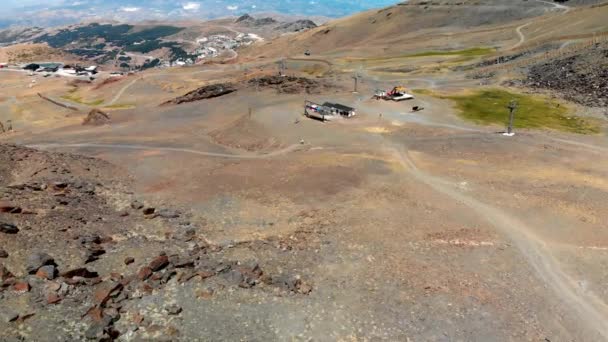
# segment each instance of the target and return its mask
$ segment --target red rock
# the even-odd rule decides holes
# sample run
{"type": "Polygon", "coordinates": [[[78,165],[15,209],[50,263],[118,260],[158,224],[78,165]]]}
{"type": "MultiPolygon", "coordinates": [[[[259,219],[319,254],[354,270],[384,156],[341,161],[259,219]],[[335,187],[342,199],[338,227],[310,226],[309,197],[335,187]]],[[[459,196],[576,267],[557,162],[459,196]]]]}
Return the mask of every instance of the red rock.
{"type": "Polygon", "coordinates": [[[144,280],[148,279],[153,273],[151,269],[148,267],[144,267],[140,269],[138,273],[138,279],[143,281],[144,280]]]}
{"type": "Polygon", "coordinates": [[[101,277],[94,277],[96,278],[92,278],[87,281],[85,281],[86,284],[90,286],[100,284],[102,281],[101,277]]]}
{"type": "Polygon", "coordinates": [[[164,268],[169,264],[169,260],[168,256],[164,255],[161,255],[156,258],[149,264],[149,268],[154,272],[161,270],[164,268]]]}
{"type": "Polygon", "coordinates": [[[214,293],[213,289],[207,288],[208,289],[201,290],[196,293],[197,298],[202,299],[211,299],[214,293]]]}
{"type": "Polygon", "coordinates": [[[98,273],[93,271],[90,271],[86,268],[78,268],[76,269],[70,270],[60,275],[66,278],[80,277],[84,278],[93,278],[98,277],[98,273]]]}
{"type": "Polygon", "coordinates": [[[52,280],[54,279],[56,274],[56,270],[54,266],[49,265],[39,268],[35,275],[39,278],[47,280],[52,280]]]}
{"type": "Polygon", "coordinates": [[[153,292],[153,288],[150,284],[144,283],[142,283],[140,287],[141,291],[146,293],[151,294],[153,292]]]}
{"type": "Polygon", "coordinates": [[[212,277],[217,273],[210,271],[200,271],[195,274],[199,276],[203,279],[202,280],[212,277]]]}
{"type": "Polygon", "coordinates": [[[50,283],[48,283],[47,287],[49,290],[54,291],[56,292],[60,290],[61,286],[61,284],[60,283],[52,282],[50,283]]]}
{"type": "Polygon", "coordinates": [[[12,213],[16,214],[21,212],[22,210],[20,207],[13,203],[6,201],[0,201],[0,212],[5,213],[12,213]]]}
{"type": "Polygon", "coordinates": [[[13,288],[16,292],[21,293],[29,292],[31,287],[30,286],[29,282],[19,281],[13,285],[13,288]]]}
{"type": "Polygon", "coordinates": [[[101,322],[103,319],[103,312],[102,308],[98,307],[99,306],[94,306],[89,309],[85,315],[95,322],[101,322]]]}
{"type": "Polygon", "coordinates": [[[101,286],[95,290],[93,295],[95,303],[100,305],[104,305],[109,300],[111,296],[116,294],[122,290],[122,285],[119,283],[112,283],[101,286]]]}
{"type": "Polygon", "coordinates": [[[125,276],[120,282],[123,286],[127,286],[129,283],[135,279],[135,276],[131,275],[127,275],[129,276],[125,276]]]}
{"type": "Polygon", "coordinates": [[[141,325],[143,323],[144,319],[143,315],[142,315],[139,313],[135,313],[132,317],[132,322],[136,324],[137,325],[141,325]]]}
{"type": "Polygon", "coordinates": [[[48,305],[49,304],[55,304],[59,303],[62,299],[60,296],[55,293],[52,293],[48,294],[46,300],[48,305]]]}

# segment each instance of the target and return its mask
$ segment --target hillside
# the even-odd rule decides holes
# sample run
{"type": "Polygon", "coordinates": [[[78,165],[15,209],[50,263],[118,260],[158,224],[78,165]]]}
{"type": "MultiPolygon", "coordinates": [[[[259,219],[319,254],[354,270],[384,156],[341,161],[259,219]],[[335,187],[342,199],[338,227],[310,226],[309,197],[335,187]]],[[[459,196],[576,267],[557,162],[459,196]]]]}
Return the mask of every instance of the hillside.
{"type": "MultiPolygon", "coordinates": [[[[416,0],[327,22],[260,14],[244,15],[252,1],[198,0],[193,3],[133,0],[119,6],[151,4],[193,8],[208,1],[220,13],[231,7],[236,16],[203,22],[192,17],[170,22],[150,16],[139,22],[83,24],[59,28],[5,31],[0,38],[20,43],[0,48],[0,80],[0,341],[608,341],[608,180],[608,29],[608,5],[594,0],[416,0]],[[23,69],[24,60],[69,63],[71,67],[42,63],[23,69]],[[178,51],[195,57],[174,61],[178,51]]],[[[290,1],[311,9],[327,7],[329,2],[302,0],[290,1]]],[[[331,5],[356,6],[381,2],[334,0],[331,5]]]]}
{"type": "MultiPolygon", "coordinates": [[[[517,23],[543,15],[559,15],[561,5],[540,1],[512,1],[508,0],[488,1],[429,1],[415,0],[382,9],[369,11],[350,17],[333,21],[297,36],[284,37],[250,49],[242,54],[249,57],[283,57],[288,50],[290,55],[300,54],[309,49],[316,54],[330,55],[373,56],[419,51],[425,49],[447,50],[483,46],[501,46],[503,41],[516,38],[515,29],[517,23]]],[[[587,6],[597,2],[592,0],[579,0],[576,5],[587,6]]],[[[598,15],[592,15],[591,18],[603,19],[598,15]]],[[[597,26],[597,22],[591,22],[589,26],[597,26]]]]}

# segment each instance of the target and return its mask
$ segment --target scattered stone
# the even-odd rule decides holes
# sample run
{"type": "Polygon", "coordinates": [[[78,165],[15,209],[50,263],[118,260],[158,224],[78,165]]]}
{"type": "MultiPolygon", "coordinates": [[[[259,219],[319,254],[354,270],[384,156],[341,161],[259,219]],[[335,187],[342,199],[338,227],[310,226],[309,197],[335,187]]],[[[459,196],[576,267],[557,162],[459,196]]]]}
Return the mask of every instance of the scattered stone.
{"type": "Polygon", "coordinates": [[[182,312],[182,308],[176,304],[166,305],[165,309],[169,315],[177,315],[181,313],[182,312]]]}
{"type": "Polygon", "coordinates": [[[142,267],[138,272],[137,276],[139,280],[143,281],[148,279],[153,273],[150,267],[142,267]]]}
{"type": "Polygon", "coordinates": [[[95,303],[103,306],[111,297],[117,295],[121,292],[123,287],[121,283],[116,282],[104,284],[98,288],[94,292],[94,299],[95,303]]]}
{"type": "Polygon", "coordinates": [[[4,307],[0,307],[0,320],[5,323],[7,323],[15,321],[19,318],[19,314],[16,312],[8,308],[4,307]]]}
{"type": "Polygon", "coordinates": [[[156,258],[149,264],[149,269],[150,267],[151,271],[156,272],[163,269],[164,268],[168,265],[169,265],[169,258],[165,255],[161,255],[156,258]]]}
{"type": "Polygon", "coordinates": [[[105,254],[106,251],[101,246],[97,245],[92,245],[88,246],[86,251],[85,254],[85,264],[88,263],[98,260],[101,255],[105,254]]]}
{"type": "Polygon", "coordinates": [[[132,257],[126,257],[124,261],[125,265],[129,265],[135,262],[135,259],[132,257]]]}
{"type": "Polygon", "coordinates": [[[106,316],[110,317],[114,323],[120,319],[120,315],[119,311],[115,308],[107,308],[103,310],[103,315],[106,316]]]}
{"type": "Polygon", "coordinates": [[[177,218],[181,217],[180,216],[180,214],[176,211],[169,209],[162,209],[158,211],[158,216],[168,219],[177,218]]]}
{"type": "Polygon", "coordinates": [[[279,287],[290,291],[296,293],[305,294],[309,294],[312,290],[312,286],[309,284],[301,280],[300,276],[293,276],[281,275],[270,280],[272,284],[279,287]]]}
{"type": "Polygon", "coordinates": [[[303,282],[301,282],[298,288],[298,293],[303,294],[308,294],[313,291],[311,290],[313,289],[311,285],[307,283],[303,282]]]}
{"type": "Polygon", "coordinates": [[[111,320],[108,316],[108,319],[104,321],[100,322],[95,322],[89,327],[85,333],[85,338],[89,340],[106,341],[110,341],[110,336],[107,334],[106,329],[111,323],[111,320]]]}
{"type": "Polygon", "coordinates": [[[93,234],[89,234],[91,235],[86,235],[80,236],[79,240],[81,244],[100,244],[101,242],[101,238],[99,235],[93,234]]]}
{"type": "Polygon", "coordinates": [[[18,293],[25,293],[30,291],[31,287],[29,283],[25,281],[18,281],[13,285],[13,289],[18,293]]]}
{"type": "Polygon", "coordinates": [[[197,298],[202,299],[209,299],[213,297],[214,291],[212,288],[208,287],[209,288],[206,288],[197,292],[196,294],[197,298]]]}
{"type": "Polygon", "coordinates": [[[60,303],[62,299],[57,293],[48,293],[46,299],[47,304],[51,305],[60,303]]]}
{"type": "Polygon", "coordinates": [[[189,228],[184,231],[182,235],[182,239],[186,242],[192,241],[196,236],[196,230],[193,228],[189,228]]]}
{"type": "Polygon", "coordinates": [[[156,209],[152,207],[147,207],[143,209],[143,214],[146,215],[153,215],[155,213],[156,209]]]}
{"type": "Polygon", "coordinates": [[[94,271],[90,271],[86,268],[79,268],[71,270],[70,270],[61,274],[62,277],[67,278],[71,278],[78,277],[85,278],[89,279],[99,277],[98,273],[94,271]]]}
{"type": "Polygon", "coordinates": [[[28,274],[35,274],[41,267],[49,265],[57,266],[53,258],[45,253],[34,253],[29,256],[27,262],[26,270],[28,274]]]}
{"type": "Polygon", "coordinates": [[[36,276],[42,279],[51,280],[55,279],[57,271],[55,266],[51,265],[47,265],[39,268],[37,272],[36,271],[36,276]]]}
{"type": "Polygon", "coordinates": [[[58,292],[61,287],[61,283],[53,282],[51,282],[46,285],[48,286],[46,286],[49,291],[58,292]]]}
{"type": "Polygon", "coordinates": [[[1,233],[10,234],[16,234],[20,231],[19,230],[15,225],[8,223],[4,223],[0,222],[0,231],[1,233]]]}
{"type": "Polygon", "coordinates": [[[138,326],[142,324],[144,320],[144,316],[139,313],[135,313],[134,315],[133,313],[132,319],[131,319],[134,324],[138,325],[138,326]]]}
{"type": "Polygon", "coordinates": [[[67,182],[57,181],[55,182],[53,182],[52,185],[54,190],[62,190],[67,188],[69,184],[67,182]]]}
{"type": "Polygon", "coordinates": [[[0,212],[2,213],[6,213],[17,214],[22,212],[21,208],[15,204],[7,201],[0,201],[0,212]]]}
{"type": "Polygon", "coordinates": [[[132,203],[131,201],[131,208],[137,210],[141,210],[144,206],[141,202],[137,201],[133,201],[132,203]]]}
{"type": "Polygon", "coordinates": [[[9,256],[8,251],[7,253],[4,249],[0,249],[0,258],[7,258],[9,256]]]}

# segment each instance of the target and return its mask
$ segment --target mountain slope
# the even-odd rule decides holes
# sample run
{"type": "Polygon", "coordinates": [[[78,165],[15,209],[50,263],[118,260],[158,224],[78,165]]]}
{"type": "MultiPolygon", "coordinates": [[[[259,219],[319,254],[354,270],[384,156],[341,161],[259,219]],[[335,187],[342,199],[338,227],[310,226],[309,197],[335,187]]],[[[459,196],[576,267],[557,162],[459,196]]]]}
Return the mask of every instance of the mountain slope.
{"type": "MultiPolygon", "coordinates": [[[[466,1],[449,0],[445,1],[431,1],[413,0],[380,10],[369,11],[350,17],[330,22],[317,28],[296,36],[289,36],[270,42],[258,49],[250,49],[241,55],[251,57],[279,57],[287,54],[299,54],[308,49],[317,54],[324,54],[358,56],[376,56],[384,54],[402,54],[408,52],[417,52],[421,49],[433,49],[444,50],[483,46],[500,46],[499,42],[517,38],[513,29],[524,20],[547,14],[560,14],[564,11],[557,5],[550,2],[537,1],[488,0],[466,1]]],[[[587,5],[596,1],[578,0],[577,5],[587,5]]]]}

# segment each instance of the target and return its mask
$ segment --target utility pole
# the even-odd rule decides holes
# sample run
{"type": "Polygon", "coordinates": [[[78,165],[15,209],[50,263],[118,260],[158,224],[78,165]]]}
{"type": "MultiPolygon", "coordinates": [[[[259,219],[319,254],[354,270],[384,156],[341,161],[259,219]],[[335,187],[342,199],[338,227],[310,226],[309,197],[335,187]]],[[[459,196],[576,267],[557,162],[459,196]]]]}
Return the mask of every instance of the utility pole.
{"type": "Polygon", "coordinates": [[[252,116],[252,108],[250,107],[249,106],[248,113],[249,120],[251,120],[252,116]]]}
{"type": "Polygon", "coordinates": [[[279,76],[283,76],[285,72],[286,69],[285,60],[283,57],[278,63],[278,72],[279,76]]]}
{"type": "Polygon", "coordinates": [[[509,117],[509,121],[506,135],[508,136],[512,136],[514,135],[513,131],[514,119],[515,113],[518,108],[518,103],[517,101],[513,99],[509,104],[507,108],[508,108],[510,112],[509,117]]]}
{"type": "Polygon", "coordinates": [[[358,91],[358,81],[359,77],[358,75],[354,75],[352,78],[354,79],[354,91],[352,92],[357,93],[358,91]]]}

